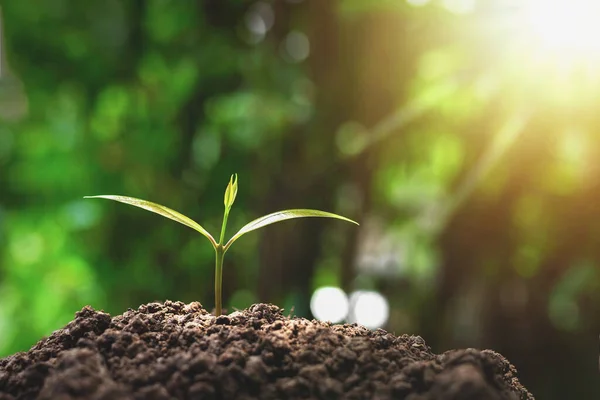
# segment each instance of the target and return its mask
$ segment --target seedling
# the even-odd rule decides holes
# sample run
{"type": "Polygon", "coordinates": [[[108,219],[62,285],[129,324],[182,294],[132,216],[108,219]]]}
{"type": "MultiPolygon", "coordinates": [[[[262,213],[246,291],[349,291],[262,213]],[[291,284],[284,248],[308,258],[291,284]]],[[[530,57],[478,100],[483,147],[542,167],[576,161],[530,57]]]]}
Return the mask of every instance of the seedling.
{"type": "Polygon", "coordinates": [[[228,216],[236,197],[238,188],[237,179],[237,174],[232,175],[225,191],[224,200],[224,215],[218,243],[212,235],[199,224],[182,214],[167,207],[148,201],[130,197],[115,195],[84,196],[87,198],[102,198],[116,201],[138,207],[176,221],[193,229],[205,236],[211,243],[215,251],[215,313],[217,317],[222,314],[222,272],[224,255],[234,242],[244,234],[274,223],[291,219],[307,217],[323,217],[339,219],[359,225],[355,221],[333,213],[309,209],[293,209],[280,211],[263,216],[245,225],[224,244],[224,240],[228,216]]]}

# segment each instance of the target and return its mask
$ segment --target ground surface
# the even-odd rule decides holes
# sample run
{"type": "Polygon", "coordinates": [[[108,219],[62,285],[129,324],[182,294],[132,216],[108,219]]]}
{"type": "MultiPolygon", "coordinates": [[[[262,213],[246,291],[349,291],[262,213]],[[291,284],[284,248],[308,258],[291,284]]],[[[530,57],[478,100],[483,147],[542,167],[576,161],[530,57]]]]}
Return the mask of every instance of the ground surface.
{"type": "Polygon", "coordinates": [[[0,400],[33,399],[61,400],[82,399],[106,400],[235,399],[383,399],[428,400],[529,400],[534,398],[517,381],[515,368],[500,355],[491,351],[463,350],[434,355],[420,337],[403,335],[398,337],[381,330],[373,332],[355,325],[335,325],[284,316],[278,307],[259,303],[246,310],[215,318],[197,303],[168,302],[151,303],[112,318],[108,314],[86,307],[76,314],[75,320],[38,343],[28,352],[16,354],[0,360],[0,400]]]}

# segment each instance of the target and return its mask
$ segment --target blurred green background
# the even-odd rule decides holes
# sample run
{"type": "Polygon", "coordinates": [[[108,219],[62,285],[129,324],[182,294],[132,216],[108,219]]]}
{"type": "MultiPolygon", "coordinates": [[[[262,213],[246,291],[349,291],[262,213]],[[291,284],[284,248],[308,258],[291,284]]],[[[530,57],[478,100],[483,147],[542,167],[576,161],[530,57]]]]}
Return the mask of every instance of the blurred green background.
{"type": "Polygon", "coordinates": [[[483,0],[292,0],[282,1],[208,0],[107,0],[103,1],[35,0],[0,0],[2,35],[0,73],[0,356],[24,350],[66,323],[86,304],[116,314],[153,300],[199,301],[210,310],[213,306],[213,250],[205,238],[186,227],[132,207],[99,200],[82,200],[83,195],[120,194],[156,201],[188,215],[213,233],[220,229],[224,190],[231,173],[239,173],[239,193],[229,221],[228,237],[252,218],[285,208],[316,208],[340,213],[361,222],[360,228],[332,220],[309,219],[275,225],[242,237],[224,259],[224,303],[230,310],[261,301],[274,303],[309,318],[312,292],[324,286],[381,293],[389,305],[386,330],[422,335],[437,353],[456,347],[493,348],[517,366],[521,380],[539,399],[598,399],[598,334],[600,330],[600,85],[599,7],[595,1],[483,0]]]}

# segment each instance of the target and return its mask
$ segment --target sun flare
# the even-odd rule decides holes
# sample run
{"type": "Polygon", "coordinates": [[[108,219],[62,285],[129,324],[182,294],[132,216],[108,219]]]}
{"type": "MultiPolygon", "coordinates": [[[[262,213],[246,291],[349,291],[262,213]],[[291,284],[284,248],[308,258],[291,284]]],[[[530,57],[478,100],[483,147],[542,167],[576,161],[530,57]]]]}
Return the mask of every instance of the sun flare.
{"type": "Polygon", "coordinates": [[[485,45],[493,46],[494,53],[491,59],[495,61],[492,67],[514,85],[510,85],[522,94],[536,94],[536,102],[554,102],[558,105],[595,104],[600,98],[596,89],[600,83],[600,0],[498,0],[503,5],[495,9],[495,19],[491,18],[483,20],[485,45]]]}
{"type": "Polygon", "coordinates": [[[525,17],[530,30],[544,50],[550,51],[568,57],[600,58],[600,1],[596,0],[529,0],[525,6],[525,17]]]}

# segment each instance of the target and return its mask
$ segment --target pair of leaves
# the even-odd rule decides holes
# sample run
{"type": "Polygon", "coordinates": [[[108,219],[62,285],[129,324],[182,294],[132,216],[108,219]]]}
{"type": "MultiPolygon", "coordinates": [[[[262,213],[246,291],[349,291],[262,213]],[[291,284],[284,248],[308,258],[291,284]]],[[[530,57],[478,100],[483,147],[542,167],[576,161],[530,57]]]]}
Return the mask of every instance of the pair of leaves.
{"type": "MultiPolygon", "coordinates": [[[[345,217],[336,214],[318,210],[306,209],[293,209],[280,211],[263,216],[252,221],[240,229],[223,247],[224,253],[232,245],[234,241],[247,233],[277,222],[298,218],[311,217],[322,217],[339,219],[359,225],[358,223],[345,217]]],[[[130,197],[115,195],[100,195],[98,196],[85,196],[85,198],[103,198],[127,204],[147,210],[185,225],[195,230],[205,236],[211,243],[215,249],[220,245],[207,230],[206,230],[199,224],[188,217],[176,211],[164,206],[148,201],[130,197]]],[[[228,198],[230,199],[229,207],[233,202],[235,198],[235,194],[228,198]]],[[[235,192],[237,192],[237,176],[235,182],[235,192]]],[[[225,202],[227,207],[228,199],[226,194],[225,202]]],[[[230,183],[233,187],[233,179],[230,183]]]]}

